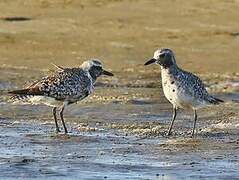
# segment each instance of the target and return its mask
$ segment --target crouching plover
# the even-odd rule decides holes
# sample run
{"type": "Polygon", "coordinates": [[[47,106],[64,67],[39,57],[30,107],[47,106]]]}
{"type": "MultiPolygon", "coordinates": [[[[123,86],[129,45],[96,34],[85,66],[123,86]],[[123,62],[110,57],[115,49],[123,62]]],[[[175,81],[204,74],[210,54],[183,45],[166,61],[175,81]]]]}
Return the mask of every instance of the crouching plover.
{"type": "Polygon", "coordinates": [[[197,118],[197,114],[196,110],[207,105],[214,104],[218,104],[223,101],[212,96],[208,94],[201,80],[196,76],[189,72],[184,71],[177,66],[175,56],[172,50],[168,49],[159,49],[154,52],[154,57],[144,64],[147,65],[154,63],[161,65],[161,73],[163,90],[164,94],[168,100],[173,106],[173,116],[168,131],[167,135],[170,135],[174,121],[176,117],[177,111],[178,108],[187,109],[194,109],[194,123],[192,133],[193,138],[196,125],[197,118]]]}
{"type": "Polygon", "coordinates": [[[31,103],[36,104],[42,103],[53,107],[53,115],[55,122],[56,128],[56,132],[60,132],[59,127],[57,121],[56,113],[57,107],[60,107],[60,117],[66,134],[68,132],[66,126],[64,122],[63,113],[66,106],[77,102],[85,98],[92,93],[96,79],[102,75],[113,76],[113,74],[103,69],[100,60],[90,60],[84,62],[80,67],[72,68],[64,68],[59,66],[55,66],[59,69],[54,73],[46,77],[42,78],[42,80],[36,82],[26,88],[19,90],[10,91],[9,93],[15,95],[11,98],[15,100],[28,99],[31,103]]]}

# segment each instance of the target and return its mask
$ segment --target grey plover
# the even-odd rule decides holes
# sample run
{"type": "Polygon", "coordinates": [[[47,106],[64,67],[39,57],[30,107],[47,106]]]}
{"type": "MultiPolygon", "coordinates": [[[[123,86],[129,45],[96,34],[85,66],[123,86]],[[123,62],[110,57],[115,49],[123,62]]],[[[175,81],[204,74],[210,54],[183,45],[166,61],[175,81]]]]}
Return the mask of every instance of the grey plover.
{"type": "Polygon", "coordinates": [[[195,126],[196,128],[197,114],[197,109],[211,104],[218,104],[223,101],[210,95],[205,88],[202,82],[198,77],[191,73],[183,70],[177,66],[175,56],[172,50],[165,48],[163,49],[155,50],[153,58],[146,62],[145,65],[148,65],[153,63],[160,64],[161,68],[162,85],[164,94],[168,100],[173,106],[173,114],[170,126],[169,127],[167,135],[171,134],[172,127],[177,114],[177,109],[179,108],[186,109],[190,109],[194,110],[194,123],[192,132],[192,136],[194,136],[195,126]]]}
{"type": "Polygon", "coordinates": [[[113,76],[113,74],[103,69],[100,61],[95,59],[86,61],[79,67],[73,68],[66,68],[59,66],[55,65],[59,70],[50,75],[42,78],[40,81],[37,81],[24,89],[11,91],[8,93],[13,94],[12,99],[15,100],[19,100],[26,99],[33,104],[38,104],[42,103],[47,105],[53,107],[53,115],[55,122],[56,128],[56,132],[60,132],[57,120],[56,114],[57,108],[60,108],[60,117],[66,134],[68,132],[64,121],[63,114],[64,110],[66,106],[77,102],[85,98],[92,93],[97,78],[102,75],[113,76]]]}

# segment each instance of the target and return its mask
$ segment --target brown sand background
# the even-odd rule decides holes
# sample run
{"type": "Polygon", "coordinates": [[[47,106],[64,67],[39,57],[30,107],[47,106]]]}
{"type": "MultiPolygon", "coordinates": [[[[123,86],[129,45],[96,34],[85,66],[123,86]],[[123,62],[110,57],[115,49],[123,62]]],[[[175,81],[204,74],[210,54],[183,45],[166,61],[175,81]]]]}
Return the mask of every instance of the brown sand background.
{"type": "Polygon", "coordinates": [[[51,67],[50,62],[68,66],[75,66],[81,64],[82,61],[93,57],[102,59],[106,66],[118,71],[123,68],[136,68],[135,65],[143,64],[147,58],[151,57],[155,49],[162,47],[167,47],[171,48],[175,51],[179,64],[192,71],[201,73],[216,72],[222,73],[227,72],[239,72],[239,53],[238,49],[239,39],[239,25],[238,21],[239,11],[239,0],[199,0],[193,1],[171,0],[166,1],[150,0],[81,0],[77,1],[71,0],[41,0],[37,1],[27,0],[20,0],[8,1],[2,0],[0,3],[1,10],[0,17],[19,16],[33,18],[29,21],[15,22],[8,22],[0,21],[0,52],[1,56],[0,60],[1,64],[5,64],[13,66],[24,66],[38,68],[47,68],[51,67]]]}

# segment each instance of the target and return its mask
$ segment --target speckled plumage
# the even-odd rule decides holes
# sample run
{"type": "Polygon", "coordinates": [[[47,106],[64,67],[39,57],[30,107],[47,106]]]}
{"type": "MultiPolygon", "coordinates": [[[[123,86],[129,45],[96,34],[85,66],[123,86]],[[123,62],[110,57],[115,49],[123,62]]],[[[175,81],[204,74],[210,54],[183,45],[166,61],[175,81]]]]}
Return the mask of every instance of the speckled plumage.
{"type": "Polygon", "coordinates": [[[57,100],[62,100],[70,102],[68,103],[73,103],[86,97],[92,92],[93,88],[93,82],[92,78],[87,74],[89,73],[81,68],[67,68],[65,69],[57,72],[49,76],[45,77],[34,86],[38,88],[40,92],[42,92],[44,96],[46,96],[54,98],[57,100]]]}
{"type": "Polygon", "coordinates": [[[161,67],[161,72],[163,92],[164,92],[165,96],[173,106],[173,113],[174,111],[173,117],[168,133],[170,135],[173,123],[176,117],[176,111],[178,108],[187,109],[194,109],[194,126],[192,134],[193,137],[197,118],[196,110],[207,105],[212,104],[217,104],[223,101],[212,96],[208,93],[204,86],[202,82],[198,77],[191,73],[183,70],[177,66],[175,56],[172,50],[168,49],[162,49],[155,51],[153,58],[144,64],[147,65],[153,63],[159,64],[161,67]]]}
{"type": "MultiPolygon", "coordinates": [[[[62,122],[63,120],[63,111],[65,106],[76,102],[85,98],[92,93],[94,88],[94,84],[97,78],[103,74],[113,76],[113,74],[104,70],[103,69],[100,61],[96,60],[92,60],[86,61],[79,67],[75,68],[65,68],[55,65],[59,70],[48,76],[44,77],[39,81],[35,82],[29,86],[21,90],[10,91],[11,94],[16,94],[11,98],[18,100],[24,99],[28,99],[32,104],[38,104],[42,103],[54,107],[53,112],[54,117],[56,124],[56,129],[59,133],[59,130],[55,115],[56,111],[56,107],[61,107],[61,116],[62,122]]],[[[63,123],[64,128],[66,133],[67,133],[66,127],[63,123]]]]}
{"type": "Polygon", "coordinates": [[[172,103],[174,107],[178,108],[187,109],[196,109],[204,106],[211,103],[213,99],[213,97],[209,95],[204,86],[201,80],[196,76],[189,72],[183,70],[176,66],[172,68],[162,68],[161,72],[162,76],[162,84],[164,93],[167,99],[172,103]]]}

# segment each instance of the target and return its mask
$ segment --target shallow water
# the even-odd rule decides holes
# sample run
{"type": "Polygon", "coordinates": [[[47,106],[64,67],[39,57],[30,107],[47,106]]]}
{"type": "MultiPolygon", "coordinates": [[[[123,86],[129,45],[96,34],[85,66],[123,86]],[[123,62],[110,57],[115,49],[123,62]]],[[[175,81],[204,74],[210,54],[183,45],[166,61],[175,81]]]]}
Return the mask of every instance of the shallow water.
{"type": "MultiPolygon", "coordinates": [[[[203,178],[232,178],[238,176],[239,158],[238,120],[239,114],[238,104],[239,96],[237,92],[219,93],[217,95],[228,102],[219,106],[205,108],[199,111],[199,118],[197,126],[197,138],[190,139],[192,124],[192,112],[180,111],[174,127],[172,137],[166,137],[165,133],[171,118],[171,106],[164,97],[158,81],[153,84],[148,79],[147,75],[143,71],[141,81],[137,81],[133,74],[126,77],[119,73],[112,81],[108,78],[100,78],[92,96],[77,104],[68,107],[65,112],[66,121],[70,135],[54,134],[54,124],[51,113],[51,109],[43,105],[13,104],[9,101],[9,97],[2,91],[0,107],[1,123],[0,129],[1,151],[0,163],[1,177],[17,178],[62,178],[70,179],[78,176],[84,179],[154,179],[203,178]],[[124,76],[124,81],[120,78],[124,76]]],[[[12,68],[3,68],[1,73],[9,72],[12,76],[4,76],[12,80],[1,81],[1,86],[3,90],[15,88],[21,83],[14,76],[27,75],[26,81],[33,76],[40,76],[48,72],[38,71],[37,75],[28,69],[14,69],[14,74],[12,68]]],[[[208,84],[209,90],[214,92],[212,87],[208,84]]]]}
{"type": "Polygon", "coordinates": [[[30,178],[41,179],[72,179],[76,178],[87,179],[193,179],[234,179],[238,177],[239,159],[239,92],[238,9],[239,4],[236,0],[224,1],[205,0],[185,1],[183,7],[181,1],[112,0],[72,1],[43,0],[45,1],[18,0],[14,1],[1,1],[0,24],[0,118],[0,179],[30,178]],[[6,94],[7,90],[20,88],[45,75],[55,70],[51,63],[64,66],[78,66],[85,60],[93,57],[100,58],[104,64],[105,68],[114,72],[115,76],[111,78],[101,77],[98,81],[93,95],[79,103],[68,107],[65,112],[66,125],[70,131],[70,135],[54,134],[54,125],[50,108],[43,105],[12,104],[6,94]],[[144,62],[153,55],[153,51],[160,47],[171,47],[176,53],[177,61],[180,66],[195,73],[201,77],[210,93],[226,101],[224,104],[205,108],[198,111],[197,135],[194,139],[190,138],[193,112],[180,110],[171,137],[165,136],[171,117],[172,107],[164,97],[162,92],[159,67],[155,66],[143,67],[144,62]]]}

